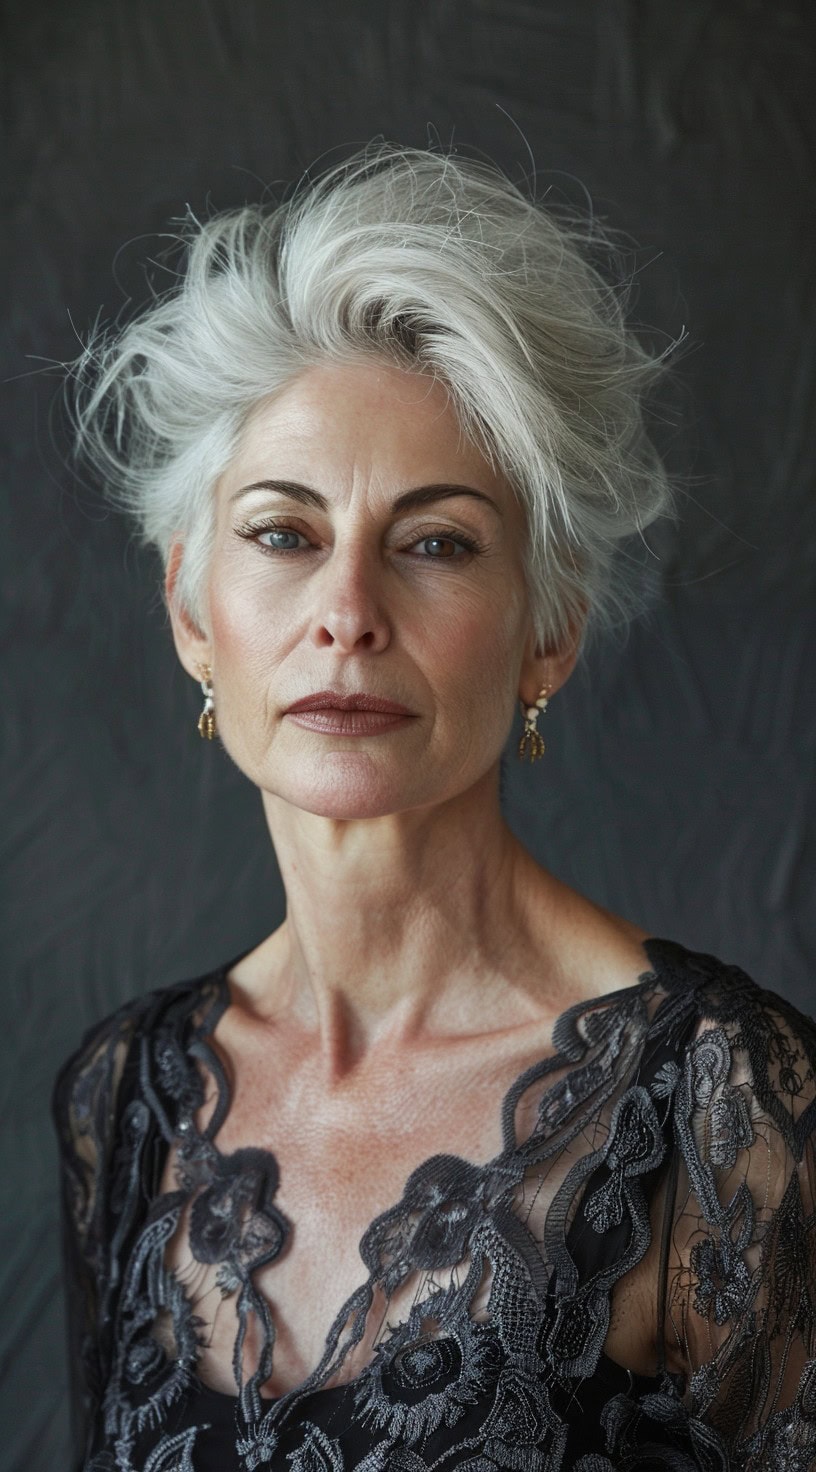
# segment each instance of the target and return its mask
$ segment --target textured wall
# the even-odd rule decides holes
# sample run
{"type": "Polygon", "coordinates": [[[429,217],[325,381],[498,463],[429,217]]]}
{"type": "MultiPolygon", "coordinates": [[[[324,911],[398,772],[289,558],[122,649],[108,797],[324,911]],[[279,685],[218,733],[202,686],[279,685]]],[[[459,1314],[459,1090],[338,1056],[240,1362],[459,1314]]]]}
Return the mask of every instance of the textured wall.
{"type": "Polygon", "coordinates": [[[218,745],[203,746],[195,730],[199,692],[178,666],[156,591],[157,564],[130,544],[128,529],[66,471],[53,377],[38,368],[76,353],[75,331],[145,293],[140,263],[185,204],[230,206],[296,174],[325,150],[384,134],[422,145],[428,127],[483,148],[516,175],[529,167],[526,137],[541,175],[578,204],[586,187],[599,213],[637,242],[636,318],[673,337],[687,324],[692,341],[655,427],[683,490],[683,524],[659,537],[662,600],[621,649],[598,652],[547,712],[548,757],[533,769],[508,761],[506,799],[512,821],[541,860],[580,890],[657,933],[718,954],[815,1012],[814,989],[814,491],[814,44],[811,0],[511,0],[173,0],[35,0],[4,7],[3,49],[10,152],[3,188],[12,249],[1,279],[9,290],[2,404],[6,631],[1,693],[10,793],[5,826],[3,1093],[3,1343],[5,1410],[0,1463],[11,1472],[52,1472],[66,1461],[53,1143],[46,1109],[53,1071],[88,1023],[134,992],[201,972],[264,936],[281,919],[281,890],[258,799],[218,745]]]}

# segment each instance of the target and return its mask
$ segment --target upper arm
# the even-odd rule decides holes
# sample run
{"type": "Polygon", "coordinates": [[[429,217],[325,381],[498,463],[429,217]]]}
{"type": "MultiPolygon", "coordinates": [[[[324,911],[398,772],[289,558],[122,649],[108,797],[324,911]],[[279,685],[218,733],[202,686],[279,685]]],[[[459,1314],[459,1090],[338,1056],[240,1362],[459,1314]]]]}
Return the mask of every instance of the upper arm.
{"type": "Polygon", "coordinates": [[[64,1063],[57,1076],[52,1097],[52,1113],[58,1141],[64,1278],[73,1433],[77,1455],[84,1450],[88,1422],[103,1390],[100,1338],[110,1275],[108,1219],[118,1097],[122,1075],[132,1041],[132,1021],[125,1015],[118,1013],[87,1033],[80,1048],[64,1063]]]}
{"type": "Polygon", "coordinates": [[[756,1002],[731,1016],[702,1019],[688,1051],[674,1101],[674,1128],[681,1162],[669,1257],[667,1334],[672,1358],[687,1372],[691,1414],[717,1431],[743,1467],[766,1467],[797,1449],[804,1470],[816,1452],[816,1027],[769,993],[756,992],[756,1002]]]}

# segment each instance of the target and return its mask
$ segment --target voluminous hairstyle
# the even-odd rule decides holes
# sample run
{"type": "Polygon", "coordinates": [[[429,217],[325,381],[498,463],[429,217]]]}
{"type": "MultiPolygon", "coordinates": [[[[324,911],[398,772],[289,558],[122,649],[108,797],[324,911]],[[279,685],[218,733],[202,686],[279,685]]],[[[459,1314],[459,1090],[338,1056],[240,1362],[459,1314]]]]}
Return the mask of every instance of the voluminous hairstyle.
{"type": "Polygon", "coordinates": [[[234,455],[242,427],[253,408],[310,365],[378,358],[432,376],[446,386],[464,432],[507,477],[525,507],[528,531],[525,564],[534,622],[542,649],[585,640],[590,632],[624,625],[644,598],[621,544],[673,507],[665,471],[644,429],[642,399],[660,370],[666,353],[651,355],[625,325],[625,291],[607,281],[590,259],[596,248],[610,248],[595,224],[545,208],[491,164],[432,149],[415,149],[377,141],[276,204],[250,205],[185,222],[177,238],[184,254],[173,285],[123,327],[97,329],[73,371],[77,445],[100,470],[107,493],[135,517],[142,542],[156,545],[165,567],[174,538],[185,543],[174,596],[201,628],[205,626],[206,581],[215,520],[214,485],[234,455]]]}

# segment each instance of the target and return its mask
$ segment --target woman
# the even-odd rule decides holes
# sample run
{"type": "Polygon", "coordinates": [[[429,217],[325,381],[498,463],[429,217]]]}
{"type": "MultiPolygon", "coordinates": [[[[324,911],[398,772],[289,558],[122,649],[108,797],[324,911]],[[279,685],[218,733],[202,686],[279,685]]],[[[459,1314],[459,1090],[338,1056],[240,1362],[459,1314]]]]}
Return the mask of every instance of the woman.
{"type": "Polygon", "coordinates": [[[179,661],[205,694],[199,725],[258,787],[286,890],[286,920],[269,938],[207,974],[139,997],[93,1029],[57,1079],[54,1110],[62,1152],[78,1466],[98,1472],[433,1469],[805,1468],[816,1464],[816,1246],[813,1235],[814,1024],[736,968],[615,916],[562,884],[523,849],[500,816],[498,767],[519,700],[524,718],[520,755],[543,754],[539,722],[590,637],[636,605],[615,546],[670,508],[664,475],[643,431],[639,400],[659,367],[627,332],[619,306],[568,229],[489,166],[385,145],[356,157],[273,210],[245,209],[194,225],[180,284],[122,332],[88,351],[78,414],[81,438],[165,561],[167,602],[179,661]]]}

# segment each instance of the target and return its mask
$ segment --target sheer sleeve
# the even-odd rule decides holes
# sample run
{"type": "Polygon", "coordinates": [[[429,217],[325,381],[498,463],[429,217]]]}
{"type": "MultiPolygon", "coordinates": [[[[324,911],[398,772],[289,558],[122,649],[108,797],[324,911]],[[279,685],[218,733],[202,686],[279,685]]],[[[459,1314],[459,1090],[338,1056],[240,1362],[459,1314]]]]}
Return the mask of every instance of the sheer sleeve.
{"type": "Polygon", "coordinates": [[[668,1260],[666,1323],[669,1354],[687,1375],[689,1408],[704,1445],[708,1429],[714,1442],[727,1449],[728,1465],[752,1472],[770,1468],[802,1472],[816,1467],[816,1026],[779,997],[753,987],[714,1004],[698,1024],[676,1081],[673,1116],[680,1169],[668,1260]]]}
{"type": "Polygon", "coordinates": [[[133,1008],[126,1009],[88,1031],[79,1049],[61,1067],[54,1086],[52,1110],[59,1148],[63,1264],[67,1322],[73,1452],[77,1467],[82,1464],[94,1415],[100,1401],[105,1379],[105,1348],[109,1295],[114,1286],[116,1254],[111,1238],[111,1209],[120,1206],[122,1193],[115,1167],[128,1153],[119,1133],[123,1074],[133,1054],[133,1008]]]}

